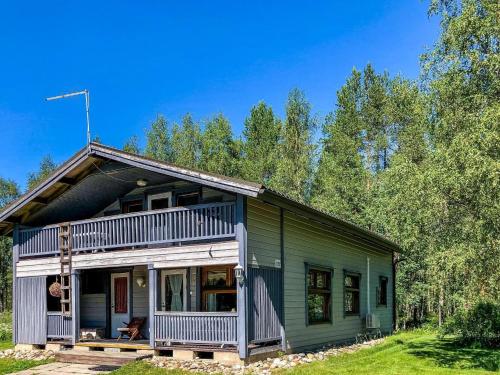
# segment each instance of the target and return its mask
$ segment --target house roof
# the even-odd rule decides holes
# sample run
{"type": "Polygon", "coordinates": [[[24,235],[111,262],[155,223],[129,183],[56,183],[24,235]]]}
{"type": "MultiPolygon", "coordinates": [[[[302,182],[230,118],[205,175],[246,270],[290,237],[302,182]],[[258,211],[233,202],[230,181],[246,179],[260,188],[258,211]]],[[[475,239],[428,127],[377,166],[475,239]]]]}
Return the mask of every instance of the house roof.
{"type": "Polygon", "coordinates": [[[0,213],[0,234],[9,234],[16,223],[20,223],[26,218],[81,181],[105,161],[112,161],[138,168],[162,175],[201,184],[222,190],[260,199],[275,204],[299,214],[333,227],[337,230],[358,238],[375,246],[390,251],[398,251],[399,247],[396,243],[374,232],[361,227],[335,216],[296,201],[285,195],[272,190],[261,184],[236,178],[221,175],[182,167],[150,158],[125,152],[111,147],[96,143],[91,143],[89,147],[85,147],[64,163],[47,178],[36,187],[5,207],[0,213]]]}

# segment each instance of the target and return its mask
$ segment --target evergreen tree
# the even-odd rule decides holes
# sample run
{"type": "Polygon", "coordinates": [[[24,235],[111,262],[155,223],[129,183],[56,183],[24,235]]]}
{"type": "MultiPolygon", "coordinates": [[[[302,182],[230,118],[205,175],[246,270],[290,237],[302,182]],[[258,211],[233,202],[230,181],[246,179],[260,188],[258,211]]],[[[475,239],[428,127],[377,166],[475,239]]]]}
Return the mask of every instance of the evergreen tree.
{"type": "Polygon", "coordinates": [[[145,156],[158,160],[163,161],[169,162],[172,160],[171,137],[167,121],[161,114],[156,119],[152,124],[150,129],[147,131],[146,135],[147,141],[145,151],[145,156]]]}
{"type": "Polygon", "coordinates": [[[53,172],[57,169],[57,165],[49,154],[42,159],[40,163],[38,172],[29,173],[27,185],[29,191],[34,188],[43,181],[53,172]]]}
{"type": "Polygon", "coordinates": [[[207,121],[202,137],[201,157],[200,164],[201,169],[215,173],[230,176],[238,176],[239,152],[238,142],[234,142],[230,122],[221,114],[220,114],[207,121]]]}
{"type": "Polygon", "coordinates": [[[278,148],[281,126],[279,119],[274,114],[272,108],[267,106],[264,102],[260,102],[251,109],[250,116],[246,118],[243,133],[244,140],[242,146],[243,157],[241,165],[241,176],[245,179],[266,184],[270,181],[275,173],[277,164],[278,148]]]}
{"type": "Polygon", "coordinates": [[[134,135],[127,140],[123,147],[123,151],[133,154],[135,154],[139,155],[141,152],[139,145],[139,141],[138,136],[134,135]]]}
{"type": "Polygon", "coordinates": [[[172,145],[173,161],[175,164],[189,168],[198,168],[201,151],[201,135],[200,126],[195,122],[190,114],[187,114],[183,117],[181,126],[175,124],[172,131],[172,145]]]}
{"type": "Polygon", "coordinates": [[[336,111],[328,116],[323,129],[323,144],[317,172],[314,183],[312,197],[312,204],[323,210],[360,224],[364,222],[364,213],[366,201],[369,174],[365,169],[360,151],[363,146],[363,123],[359,110],[359,101],[362,95],[361,74],[357,70],[353,70],[352,75],[337,94],[338,102],[336,111]]]}
{"type": "Polygon", "coordinates": [[[281,132],[281,142],[279,146],[279,159],[277,165],[276,173],[270,181],[270,187],[292,198],[303,202],[309,199],[310,188],[312,180],[313,162],[315,148],[312,142],[312,138],[315,128],[316,123],[311,116],[311,108],[303,92],[297,89],[293,89],[289,94],[286,109],[286,120],[281,132]]]}

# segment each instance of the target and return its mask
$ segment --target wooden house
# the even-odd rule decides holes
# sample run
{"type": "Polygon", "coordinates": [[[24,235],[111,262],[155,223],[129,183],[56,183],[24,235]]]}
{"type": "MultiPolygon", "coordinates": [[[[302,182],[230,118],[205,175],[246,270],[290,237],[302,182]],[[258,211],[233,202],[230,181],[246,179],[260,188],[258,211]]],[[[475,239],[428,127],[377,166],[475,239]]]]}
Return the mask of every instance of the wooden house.
{"type": "Polygon", "coordinates": [[[126,342],[129,348],[155,350],[185,358],[197,353],[216,358],[232,356],[242,359],[277,350],[293,352],[325,344],[352,340],[376,319],[383,333],[391,333],[394,319],[394,284],[393,253],[399,247],[386,238],[292,200],[259,184],[184,168],[93,143],[75,155],[38,186],[0,212],[0,234],[13,236],[13,294],[14,340],[17,345],[47,345],[55,342],[69,346],[102,348],[116,341],[118,329],[134,318],[145,318],[141,339],[126,342]]]}

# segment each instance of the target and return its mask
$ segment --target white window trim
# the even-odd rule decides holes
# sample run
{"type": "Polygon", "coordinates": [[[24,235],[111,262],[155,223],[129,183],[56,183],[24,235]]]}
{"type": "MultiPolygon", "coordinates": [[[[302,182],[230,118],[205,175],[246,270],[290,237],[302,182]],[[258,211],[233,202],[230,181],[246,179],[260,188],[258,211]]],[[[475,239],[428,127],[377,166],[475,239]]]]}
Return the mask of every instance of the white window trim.
{"type": "Polygon", "coordinates": [[[152,210],[152,202],[153,200],[162,199],[168,198],[168,203],[170,209],[172,206],[172,192],[166,192],[164,193],[163,193],[148,195],[148,210],[152,210]]]}

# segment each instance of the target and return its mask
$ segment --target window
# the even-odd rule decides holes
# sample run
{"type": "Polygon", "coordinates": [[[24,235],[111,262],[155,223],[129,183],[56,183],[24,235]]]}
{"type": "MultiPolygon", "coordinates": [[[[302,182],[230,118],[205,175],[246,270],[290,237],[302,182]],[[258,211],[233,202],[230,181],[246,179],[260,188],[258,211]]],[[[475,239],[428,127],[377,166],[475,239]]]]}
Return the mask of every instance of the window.
{"type": "Polygon", "coordinates": [[[199,203],[199,193],[197,192],[193,192],[191,193],[177,195],[177,206],[182,207],[186,206],[195,205],[199,203]]]}
{"type": "Polygon", "coordinates": [[[148,196],[148,204],[149,210],[156,210],[165,209],[171,207],[171,198],[172,194],[171,192],[167,192],[167,193],[156,194],[148,196]]]}
{"type": "Polygon", "coordinates": [[[344,311],[346,315],[358,315],[360,312],[360,273],[354,273],[344,272],[344,311]]]}
{"type": "Polygon", "coordinates": [[[307,278],[307,323],[310,324],[331,322],[331,287],[332,271],[330,270],[318,268],[311,268],[306,264],[307,278]]]}
{"type": "Polygon", "coordinates": [[[126,201],[122,202],[122,213],[133,213],[143,211],[143,200],[139,199],[137,200],[126,201]]]}
{"type": "Polygon", "coordinates": [[[388,278],[384,276],[380,276],[379,279],[379,286],[377,290],[377,305],[382,306],[387,306],[387,296],[388,278]]]}
{"type": "Polygon", "coordinates": [[[236,297],[236,280],[234,277],[234,265],[226,266],[202,267],[202,310],[210,312],[217,311],[221,311],[232,312],[236,311],[237,304],[236,297]]]}

